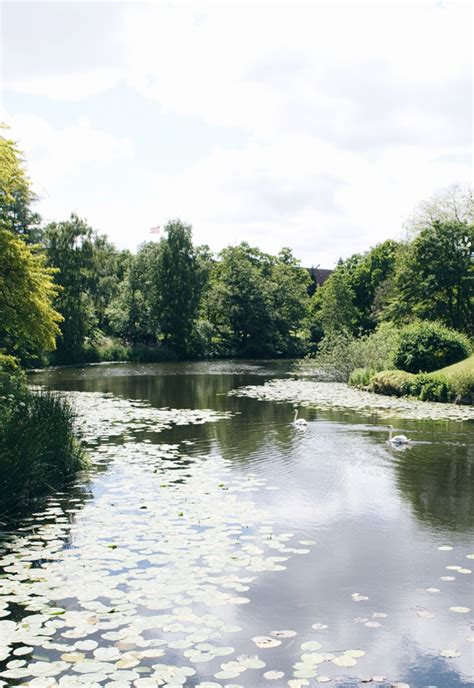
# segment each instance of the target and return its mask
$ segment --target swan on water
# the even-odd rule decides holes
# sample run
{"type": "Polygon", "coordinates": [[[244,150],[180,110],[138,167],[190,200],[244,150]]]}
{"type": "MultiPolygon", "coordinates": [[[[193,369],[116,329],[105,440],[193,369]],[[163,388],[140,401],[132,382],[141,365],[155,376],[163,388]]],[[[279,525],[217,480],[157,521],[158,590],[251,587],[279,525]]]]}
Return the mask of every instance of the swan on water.
{"type": "Polygon", "coordinates": [[[293,425],[297,426],[298,427],[304,427],[308,425],[307,421],[306,420],[302,418],[298,419],[298,409],[295,409],[293,425]]]}
{"type": "Polygon", "coordinates": [[[388,442],[392,444],[400,445],[405,444],[410,444],[411,440],[404,435],[396,435],[392,437],[393,430],[393,426],[391,424],[389,427],[389,435],[388,442]]]}

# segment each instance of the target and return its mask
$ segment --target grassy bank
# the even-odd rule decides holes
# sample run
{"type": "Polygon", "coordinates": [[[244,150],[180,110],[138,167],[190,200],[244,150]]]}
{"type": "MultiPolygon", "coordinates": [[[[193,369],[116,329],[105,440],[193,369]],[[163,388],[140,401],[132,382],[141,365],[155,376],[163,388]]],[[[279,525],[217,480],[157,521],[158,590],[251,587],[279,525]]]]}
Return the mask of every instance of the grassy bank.
{"type": "Polygon", "coordinates": [[[74,476],[77,471],[85,467],[86,457],[76,437],[74,411],[66,400],[51,392],[33,393],[27,389],[20,373],[10,374],[0,372],[0,516],[24,510],[36,499],[63,485],[74,476]]]}
{"type": "Polygon", "coordinates": [[[377,393],[398,396],[411,396],[424,401],[453,402],[457,403],[470,404],[474,403],[474,354],[464,360],[433,372],[414,374],[398,370],[386,370],[374,374],[369,371],[360,370],[356,371],[351,375],[350,384],[360,387],[364,386],[377,393]]]}

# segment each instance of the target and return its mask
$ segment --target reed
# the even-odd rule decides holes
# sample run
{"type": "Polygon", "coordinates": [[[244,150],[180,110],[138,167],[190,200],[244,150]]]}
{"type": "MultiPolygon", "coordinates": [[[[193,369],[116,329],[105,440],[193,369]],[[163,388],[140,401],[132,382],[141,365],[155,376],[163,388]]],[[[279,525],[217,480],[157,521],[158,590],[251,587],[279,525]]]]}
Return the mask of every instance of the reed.
{"type": "Polygon", "coordinates": [[[63,485],[73,477],[77,471],[85,467],[86,459],[85,453],[76,436],[76,420],[74,410],[66,400],[51,392],[43,392],[37,393],[28,391],[17,398],[9,400],[8,407],[0,416],[0,514],[20,511],[33,500],[63,485]]]}

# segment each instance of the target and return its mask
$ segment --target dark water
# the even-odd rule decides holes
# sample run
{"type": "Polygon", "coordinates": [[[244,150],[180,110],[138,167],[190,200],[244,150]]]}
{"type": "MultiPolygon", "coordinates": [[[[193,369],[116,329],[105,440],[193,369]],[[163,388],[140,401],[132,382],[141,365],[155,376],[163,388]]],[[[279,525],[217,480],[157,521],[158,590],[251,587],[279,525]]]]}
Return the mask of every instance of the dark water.
{"type": "MultiPolygon", "coordinates": [[[[214,548],[219,575],[233,574],[231,551],[220,561],[220,546],[240,551],[275,537],[280,546],[269,556],[288,556],[279,570],[238,571],[238,576],[253,577],[242,594],[251,601],[214,608],[212,600],[204,603],[220,619],[242,630],[222,634],[218,644],[232,647],[236,653],[195,664],[183,655],[184,648],[167,649],[166,657],[150,661],[193,667],[198,672],[184,683],[170,681],[161,685],[257,686],[284,686],[300,677],[301,685],[319,686],[318,678],[327,677],[329,686],[354,686],[374,676],[385,679],[368,685],[388,686],[401,681],[413,688],[473,686],[474,616],[473,560],[474,548],[474,424],[439,421],[390,420],[397,429],[414,439],[413,446],[400,450],[387,446],[387,430],[380,418],[347,411],[303,411],[310,425],[302,432],[291,426],[293,406],[226,395],[230,390],[286,374],[287,365],[227,363],[212,364],[115,365],[51,371],[35,375],[31,381],[64,391],[107,393],[125,400],[145,400],[155,408],[229,410],[233,417],[201,424],[173,425],[167,429],[130,431],[130,446],[121,434],[99,440],[109,447],[89,483],[79,482],[20,525],[26,534],[41,524],[59,522],[62,537],[47,559],[38,563],[47,573],[64,546],[71,550],[79,567],[85,553],[106,577],[112,574],[106,563],[89,554],[97,537],[117,543],[123,528],[127,555],[115,568],[123,577],[121,590],[137,590],[136,583],[152,564],[152,542],[157,513],[168,514],[176,503],[176,533],[183,536],[183,558],[190,529],[180,530],[195,483],[205,492],[207,464],[218,461],[208,481],[215,487],[218,474],[224,488],[211,494],[212,508],[223,515],[217,526],[214,548]],[[351,648],[365,652],[351,667],[318,658],[307,680],[292,667],[307,652],[341,654],[351,648]],[[237,506],[245,500],[249,521],[240,528],[226,518],[227,487],[234,479],[244,485],[243,492],[237,492],[237,506]],[[266,668],[250,669],[233,678],[215,677],[220,665],[242,655],[257,655],[266,668]],[[251,639],[279,629],[290,629],[298,633],[275,647],[259,648],[251,639]],[[161,481],[171,481],[175,497],[159,512],[162,492],[151,486],[156,473],[161,481]],[[176,451],[157,464],[146,448],[176,444],[176,451]],[[271,680],[264,677],[265,671],[284,671],[284,677],[271,680]],[[140,557],[129,563],[130,552],[137,552],[136,542],[143,542],[140,557]],[[322,648],[301,649],[302,642],[317,641],[322,648]],[[127,587],[129,571],[133,571],[134,588],[127,587]],[[127,537],[127,511],[133,537],[127,537]],[[145,510],[156,509],[154,519],[145,510]],[[285,553],[285,545],[296,551],[285,553]],[[245,486],[250,475],[250,492],[245,486]]],[[[169,569],[189,568],[180,561],[158,564],[152,580],[170,585],[169,569]]],[[[97,676],[97,685],[146,685],[125,674],[115,681],[97,676]]],[[[19,532],[5,535],[12,551],[22,551],[25,542],[15,543],[19,532]]],[[[78,609],[74,593],[69,600],[50,602],[63,609],[78,609]]],[[[87,581],[85,566],[77,569],[76,585],[83,588],[87,581]]],[[[56,675],[57,685],[70,685],[59,676],[88,676],[67,670],[56,675]]],[[[133,608],[130,616],[151,614],[147,606],[133,608]]],[[[203,601],[196,597],[186,608],[200,611],[203,601]]],[[[14,620],[21,619],[21,606],[16,599],[14,620]]],[[[200,538],[204,521],[191,525],[200,538]]],[[[173,538],[174,521],[167,521],[166,532],[173,538]]],[[[47,657],[57,659],[53,648],[46,648],[47,657]]],[[[114,543],[107,552],[117,558],[114,543]]],[[[9,678],[6,685],[17,685],[17,680],[9,678]]],[[[41,532],[35,546],[41,549],[41,532]]],[[[151,637],[149,627],[141,636],[151,637]]]]}

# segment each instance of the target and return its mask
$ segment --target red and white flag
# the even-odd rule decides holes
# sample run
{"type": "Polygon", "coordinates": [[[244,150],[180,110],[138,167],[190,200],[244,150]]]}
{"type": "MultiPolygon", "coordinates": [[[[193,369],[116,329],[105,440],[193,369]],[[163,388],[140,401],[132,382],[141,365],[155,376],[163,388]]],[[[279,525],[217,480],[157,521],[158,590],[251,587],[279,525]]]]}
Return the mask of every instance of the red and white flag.
{"type": "Polygon", "coordinates": [[[161,232],[161,226],[155,226],[157,227],[153,227],[150,229],[150,233],[153,234],[159,235],[161,232]]]}

